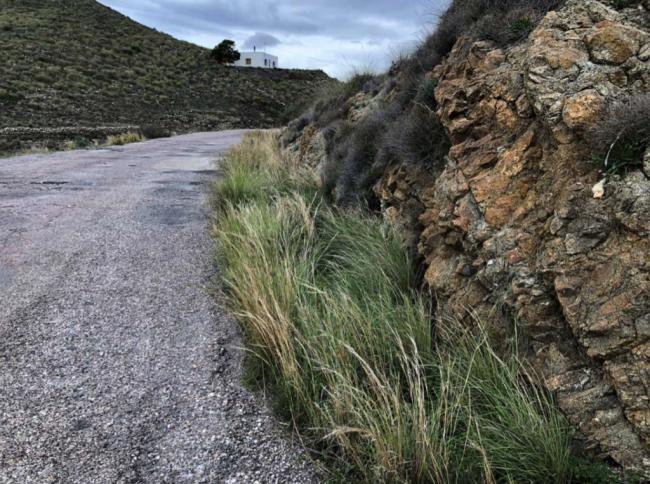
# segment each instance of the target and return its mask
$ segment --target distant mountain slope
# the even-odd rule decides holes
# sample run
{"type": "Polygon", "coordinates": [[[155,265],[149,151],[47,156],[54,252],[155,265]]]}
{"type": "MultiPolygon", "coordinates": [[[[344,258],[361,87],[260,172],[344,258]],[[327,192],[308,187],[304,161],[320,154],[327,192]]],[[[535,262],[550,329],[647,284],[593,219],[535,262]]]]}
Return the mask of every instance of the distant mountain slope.
{"type": "Polygon", "coordinates": [[[317,86],[329,78],[321,71],[276,70],[272,71],[218,66],[209,56],[209,50],[177,39],[144,26],[92,0],[0,0],[0,128],[22,126],[33,127],[88,126],[116,124],[159,125],[178,130],[209,129],[220,127],[261,127],[277,125],[288,106],[309,96],[317,86]]]}

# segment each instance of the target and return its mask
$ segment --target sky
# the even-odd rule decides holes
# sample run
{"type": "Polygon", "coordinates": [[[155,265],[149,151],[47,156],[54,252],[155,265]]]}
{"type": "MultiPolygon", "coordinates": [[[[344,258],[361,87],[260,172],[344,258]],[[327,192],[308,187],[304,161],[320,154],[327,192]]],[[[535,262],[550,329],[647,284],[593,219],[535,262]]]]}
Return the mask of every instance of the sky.
{"type": "Polygon", "coordinates": [[[450,0],[99,0],[104,4],[130,17],[138,22],[184,40],[211,48],[226,38],[234,40],[239,50],[248,50],[255,46],[279,57],[280,67],[295,68],[322,69],[332,76],[342,79],[357,70],[385,71],[398,54],[411,50],[435,25],[438,16],[450,0]]]}

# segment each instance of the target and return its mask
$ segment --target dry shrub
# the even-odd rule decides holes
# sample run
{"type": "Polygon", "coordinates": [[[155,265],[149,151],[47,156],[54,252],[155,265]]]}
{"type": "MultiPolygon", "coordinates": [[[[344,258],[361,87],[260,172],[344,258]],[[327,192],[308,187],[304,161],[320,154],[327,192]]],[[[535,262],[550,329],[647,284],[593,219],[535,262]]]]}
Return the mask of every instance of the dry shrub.
{"type": "Polygon", "coordinates": [[[599,120],[586,134],[587,141],[594,151],[594,159],[601,164],[605,170],[614,173],[623,173],[632,168],[642,165],[644,154],[650,146],[650,94],[638,94],[618,102],[613,103],[604,110],[599,120]]]}
{"type": "Polygon", "coordinates": [[[131,131],[118,135],[108,136],[104,144],[107,146],[119,146],[127,144],[145,141],[145,137],[141,134],[133,131],[131,131]]]}
{"type": "Polygon", "coordinates": [[[326,144],[326,150],[327,158],[325,164],[321,168],[320,172],[321,182],[321,192],[328,201],[332,201],[332,197],[335,191],[339,177],[341,167],[346,156],[346,146],[344,142],[350,135],[353,128],[347,121],[341,120],[337,120],[329,125],[323,130],[323,134],[326,144]]]}
{"type": "Polygon", "coordinates": [[[546,12],[560,5],[564,0],[455,0],[451,5],[440,17],[436,30],[424,40],[412,55],[402,57],[395,62],[388,74],[399,79],[398,83],[402,85],[402,105],[406,105],[409,97],[414,95],[413,89],[421,82],[422,76],[433,69],[451,49],[460,36],[467,35],[494,41],[499,44],[504,45],[521,40],[532,30],[546,12]]]}
{"type": "Polygon", "coordinates": [[[515,8],[503,14],[498,13],[486,15],[476,23],[476,31],[481,38],[493,41],[500,45],[506,45],[526,38],[539,22],[545,11],[525,6],[515,8]]]}
{"type": "Polygon", "coordinates": [[[347,99],[345,96],[344,86],[340,83],[329,85],[320,92],[311,109],[312,109],[314,114],[313,118],[316,125],[321,128],[325,127],[337,119],[343,117],[344,109],[347,99]]]}
{"type": "Polygon", "coordinates": [[[374,96],[378,93],[382,83],[381,78],[375,74],[369,71],[363,71],[359,72],[355,72],[347,81],[329,84],[322,89],[316,99],[313,105],[308,112],[311,111],[311,120],[320,128],[324,128],[336,120],[344,117],[349,105],[350,98],[360,92],[372,93],[374,96]]]}
{"type": "Polygon", "coordinates": [[[311,107],[297,118],[294,119],[289,122],[281,137],[281,145],[285,147],[297,140],[304,129],[313,122],[315,115],[313,106],[311,107]]]}
{"type": "Polygon", "coordinates": [[[421,105],[415,105],[412,109],[393,123],[383,136],[382,145],[387,157],[395,161],[411,165],[424,165],[431,168],[435,165],[440,166],[450,147],[449,141],[445,130],[435,113],[421,105]]]}
{"type": "Polygon", "coordinates": [[[378,204],[372,188],[381,176],[387,166],[392,163],[404,163],[412,165],[423,165],[433,170],[441,165],[449,149],[449,143],[446,133],[435,112],[434,81],[420,81],[408,106],[402,107],[400,100],[394,99],[392,103],[379,106],[356,125],[340,121],[332,123],[323,131],[327,146],[327,161],[321,172],[323,192],[340,204],[347,205],[358,203],[373,208],[378,204]]]}
{"type": "Polygon", "coordinates": [[[143,125],[139,131],[144,138],[149,139],[154,139],[170,137],[172,133],[170,130],[158,125],[143,125]]]}
{"type": "Polygon", "coordinates": [[[433,34],[435,39],[434,43],[440,54],[446,54],[461,35],[470,34],[496,41],[504,44],[521,39],[525,33],[529,32],[544,14],[562,4],[564,0],[455,0],[450,7],[441,17],[437,31],[433,34]]]}
{"type": "Polygon", "coordinates": [[[610,2],[615,9],[620,10],[627,8],[631,8],[636,6],[640,4],[644,0],[610,0],[610,2]]]}
{"type": "Polygon", "coordinates": [[[370,189],[380,174],[375,168],[375,163],[381,147],[381,139],[394,115],[389,109],[379,109],[369,114],[356,125],[349,136],[341,141],[335,152],[334,159],[340,164],[337,172],[338,178],[336,182],[336,201],[343,205],[349,205],[356,202],[373,202],[373,195],[370,189]]]}

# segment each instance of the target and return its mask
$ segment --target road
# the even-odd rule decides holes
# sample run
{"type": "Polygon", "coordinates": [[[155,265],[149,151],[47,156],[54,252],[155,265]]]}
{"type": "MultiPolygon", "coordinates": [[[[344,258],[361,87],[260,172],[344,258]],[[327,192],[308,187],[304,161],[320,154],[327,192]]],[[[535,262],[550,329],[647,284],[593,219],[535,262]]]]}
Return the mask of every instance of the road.
{"type": "Polygon", "coordinates": [[[194,134],[106,149],[0,158],[0,482],[20,483],[309,482],[317,481],[315,467],[285,429],[270,414],[263,401],[240,386],[242,342],[235,323],[210,294],[215,273],[208,230],[206,191],[215,174],[213,160],[241,138],[242,131],[194,134]]]}

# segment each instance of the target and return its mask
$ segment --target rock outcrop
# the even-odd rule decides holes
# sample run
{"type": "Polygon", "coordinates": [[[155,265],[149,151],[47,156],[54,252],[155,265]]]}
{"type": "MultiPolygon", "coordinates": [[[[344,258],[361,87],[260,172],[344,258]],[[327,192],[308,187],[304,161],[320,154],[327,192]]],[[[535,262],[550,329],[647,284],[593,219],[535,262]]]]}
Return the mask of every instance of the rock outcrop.
{"type": "MultiPolygon", "coordinates": [[[[620,12],[597,0],[569,0],[561,9],[548,13],[525,43],[502,49],[489,42],[461,38],[446,59],[430,75],[436,82],[437,114],[447,130],[452,146],[441,174],[434,175],[419,166],[393,165],[386,170],[375,188],[388,218],[402,224],[424,260],[426,284],[435,292],[440,308],[462,316],[471,308],[492,324],[493,333],[509,337],[514,319],[527,339],[527,356],[539,371],[547,387],[557,395],[558,404],[577,430],[577,439],[586,450],[626,467],[650,474],[650,167],[650,152],[643,167],[623,175],[604,176],[592,161],[592,151],[584,136],[608,104],[630,96],[650,92],[650,4],[640,2],[635,10],[620,12]]],[[[293,148],[315,165],[324,157],[322,134],[311,125],[293,148]]]]}

